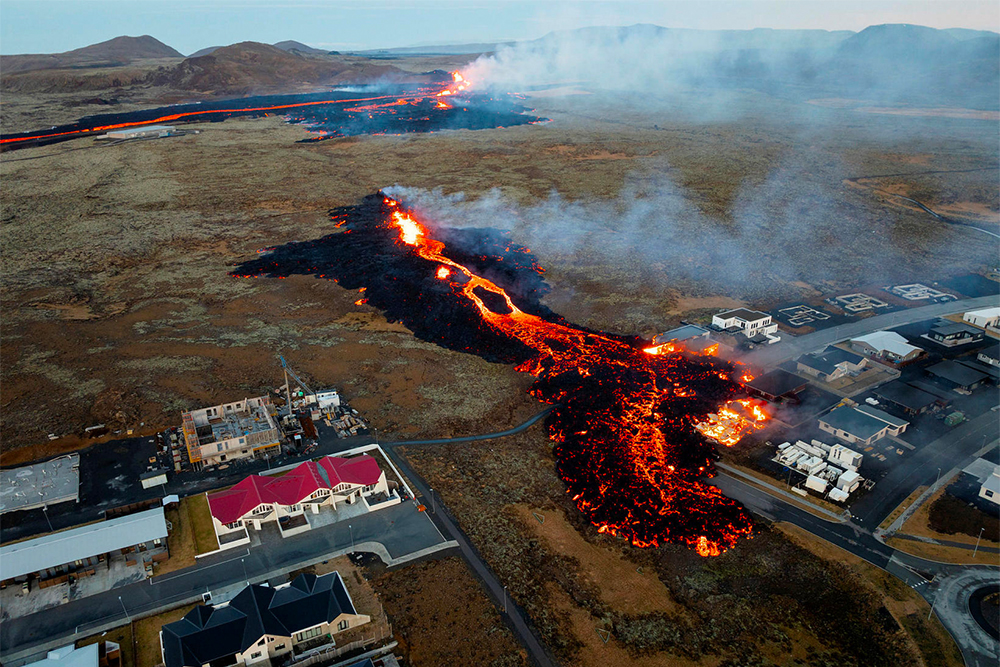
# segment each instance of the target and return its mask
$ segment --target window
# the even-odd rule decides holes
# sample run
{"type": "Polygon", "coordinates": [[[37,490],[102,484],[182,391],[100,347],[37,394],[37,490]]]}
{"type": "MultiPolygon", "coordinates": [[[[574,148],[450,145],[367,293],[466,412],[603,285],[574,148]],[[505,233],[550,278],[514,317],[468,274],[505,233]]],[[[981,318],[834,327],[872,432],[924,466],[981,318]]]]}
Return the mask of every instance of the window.
{"type": "Polygon", "coordinates": [[[263,652],[255,652],[251,654],[250,659],[253,660],[261,657],[262,653],[263,652]]]}
{"type": "Polygon", "coordinates": [[[319,636],[322,632],[322,627],[316,627],[311,629],[305,630],[296,634],[295,636],[297,641],[303,641],[315,637],[319,636]]]}
{"type": "Polygon", "coordinates": [[[339,631],[346,630],[349,626],[349,621],[345,619],[340,621],[337,626],[339,631]]]}
{"type": "Polygon", "coordinates": [[[224,448],[224,445],[221,443],[220,442],[217,446],[217,450],[218,452],[222,452],[224,448]]]}
{"type": "Polygon", "coordinates": [[[275,651],[280,651],[286,649],[285,644],[279,644],[281,645],[276,645],[274,648],[275,651]]]}
{"type": "Polygon", "coordinates": [[[263,646],[265,643],[266,642],[266,638],[262,638],[257,644],[257,646],[263,646]]]}
{"type": "Polygon", "coordinates": [[[988,490],[985,490],[986,497],[991,498],[995,495],[994,494],[993,491],[986,489],[988,490]]]}

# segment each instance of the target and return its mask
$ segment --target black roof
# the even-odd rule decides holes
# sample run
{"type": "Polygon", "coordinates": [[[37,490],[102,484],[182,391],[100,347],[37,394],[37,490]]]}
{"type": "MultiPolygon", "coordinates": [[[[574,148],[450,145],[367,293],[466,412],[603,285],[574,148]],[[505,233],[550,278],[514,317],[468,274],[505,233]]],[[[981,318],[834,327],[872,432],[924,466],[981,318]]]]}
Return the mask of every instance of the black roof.
{"type": "Polygon", "coordinates": [[[288,586],[276,589],[260,585],[252,585],[245,588],[225,606],[199,605],[180,620],[163,626],[162,637],[166,667],[198,667],[248,649],[265,635],[288,636],[305,629],[333,621],[342,613],[357,614],[339,573],[333,572],[325,575],[301,574],[288,586]]]}
{"type": "Polygon", "coordinates": [[[865,358],[853,352],[831,346],[818,353],[803,355],[798,358],[797,362],[826,374],[830,374],[836,370],[836,365],[847,361],[855,365],[865,358]]]}
{"type": "Polygon", "coordinates": [[[966,332],[970,334],[982,335],[981,330],[962,323],[947,322],[932,328],[930,332],[944,336],[952,335],[957,333],[966,332]]]}
{"type": "Polygon", "coordinates": [[[764,394],[775,397],[799,391],[808,384],[806,380],[781,369],[775,369],[756,378],[745,385],[750,388],[764,394]]]}
{"type": "Polygon", "coordinates": [[[961,387],[969,386],[985,379],[987,375],[951,360],[945,360],[927,368],[927,372],[932,375],[942,378],[961,387]]]}
{"type": "Polygon", "coordinates": [[[885,400],[915,411],[919,411],[934,403],[938,400],[936,396],[911,385],[897,380],[882,386],[874,391],[875,395],[885,400]]]}
{"type": "Polygon", "coordinates": [[[982,349],[978,350],[978,354],[985,356],[991,359],[1000,361],[1000,344],[995,344],[982,349]]]}
{"type": "Polygon", "coordinates": [[[975,371],[980,372],[995,379],[1000,379],[1000,369],[996,366],[985,364],[973,359],[967,359],[965,360],[959,360],[958,363],[975,371]]]}
{"type": "Polygon", "coordinates": [[[768,314],[763,312],[751,310],[744,308],[740,308],[719,313],[716,316],[726,319],[736,317],[748,321],[756,321],[768,317],[768,314]]]}
{"type": "Polygon", "coordinates": [[[862,440],[866,440],[886,428],[890,424],[853,407],[844,405],[835,409],[818,420],[825,423],[836,429],[844,431],[862,440]]]}

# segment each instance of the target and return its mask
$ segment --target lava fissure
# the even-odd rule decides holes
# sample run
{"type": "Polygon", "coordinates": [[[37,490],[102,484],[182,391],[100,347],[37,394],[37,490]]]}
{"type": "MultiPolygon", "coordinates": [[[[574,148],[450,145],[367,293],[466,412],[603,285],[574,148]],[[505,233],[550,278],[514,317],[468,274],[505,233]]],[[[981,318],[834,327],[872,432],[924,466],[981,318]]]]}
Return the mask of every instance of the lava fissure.
{"type": "Polygon", "coordinates": [[[729,445],[763,424],[767,416],[745,394],[740,379],[745,370],[715,356],[713,349],[694,355],[673,344],[649,347],[639,339],[592,331],[571,324],[540,303],[547,289],[533,256],[500,231],[480,229],[430,229],[400,203],[380,193],[366,198],[360,205],[330,212],[340,231],[317,240],[278,247],[240,266],[232,275],[284,277],[299,273],[335,280],[347,289],[364,289],[364,302],[383,311],[390,321],[401,321],[421,338],[494,361],[509,363],[537,378],[529,393],[545,403],[558,404],[545,419],[559,474],[580,511],[603,532],[619,535],[640,548],[679,542],[706,556],[718,555],[752,533],[752,520],[744,508],[702,480],[712,475],[717,454],[713,441],[729,445]]]}

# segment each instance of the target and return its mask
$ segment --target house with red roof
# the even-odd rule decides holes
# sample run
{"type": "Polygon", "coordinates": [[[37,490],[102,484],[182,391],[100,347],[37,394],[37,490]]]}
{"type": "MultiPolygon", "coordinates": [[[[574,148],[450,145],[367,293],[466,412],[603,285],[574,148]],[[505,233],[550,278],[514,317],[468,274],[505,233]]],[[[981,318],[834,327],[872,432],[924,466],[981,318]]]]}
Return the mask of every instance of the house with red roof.
{"type": "Polygon", "coordinates": [[[386,476],[374,458],[366,454],[349,458],[326,456],[317,461],[306,461],[282,476],[250,475],[229,489],[207,494],[209,507],[220,545],[225,549],[234,541],[244,542],[249,527],[259,530],[264,521],[277,521],[282,535],[286,536],[310,530],[306,510],[318,515],[322,506],[328,507],[335,511],[342,503],[352,504],[378,494],[391,495],[386,476]]]}

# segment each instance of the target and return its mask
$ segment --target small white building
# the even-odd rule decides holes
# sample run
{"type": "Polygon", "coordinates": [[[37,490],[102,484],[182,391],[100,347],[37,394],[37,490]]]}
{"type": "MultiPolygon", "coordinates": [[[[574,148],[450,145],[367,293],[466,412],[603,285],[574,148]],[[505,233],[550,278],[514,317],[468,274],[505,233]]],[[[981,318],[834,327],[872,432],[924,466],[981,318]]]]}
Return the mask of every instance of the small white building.
{"type": "Polygon", "coordinates": [[[335,390],[318,391],[316,394],[307,396],[305,400],[307,405],[315,404],[320,411],[324,411],[331,407],[339,407],[341,403],[338,392],[335,390]]]}
{"type": "Polygon", "coordinates": [[[988,308],[966,312],[963,316],[963,320],[971,325],[983,328],[990,328],[997,329],[1000,324],[1000,307],[992,307],[988,308]]]}
{"type": "Polygon", "coordinates": [[[766,313],[742,308],[722,312],[713,316],[712,325],[721,330],[732,332],[738,332],[750,338],[760,335],[766,338],[769,344],[780,341],[780,337],[774,335],[778,328],[778,324],[772,321],[772,316],[766,313]]]}
{"type": "Polygon", "coordinates": [[[109,131],[106,136],[110,140],[117,140],[143,138],[155,138],[171,136],[177,132],[173,126],[159,125],[152,125],[150,126],[127,128],[117,130],[109,131]]]}
{"type": "Polygon", "coordinates": [[[843,445],[837,444],[832,446],[828,455],[828,461],[838,466],[845,468],[850,471],[855,471],[859,469],[863,460],[863,455],[843,445]]]}
{"type": "Polygon", "coordinates": [[[991,475],[982,482],[978,496],[995,504],[1000,505],[1000,466],[996,466],[991,475]]]}

